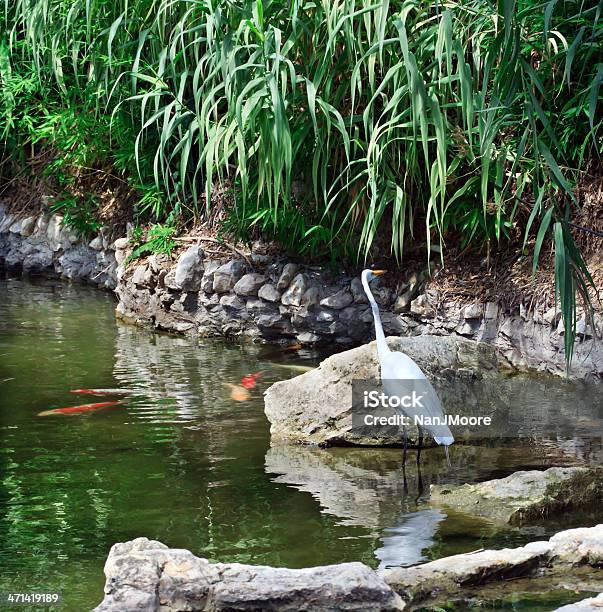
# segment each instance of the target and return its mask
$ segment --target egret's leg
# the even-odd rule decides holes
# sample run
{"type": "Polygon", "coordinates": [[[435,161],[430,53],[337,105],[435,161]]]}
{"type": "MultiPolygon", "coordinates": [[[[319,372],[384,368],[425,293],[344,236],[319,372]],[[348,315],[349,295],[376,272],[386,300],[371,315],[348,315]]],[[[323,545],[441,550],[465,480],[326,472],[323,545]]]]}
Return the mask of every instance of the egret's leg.
{"type": "Polygon", "coordinates": [[[447,464],[450,469],[451,467],[451,465],[449,453],[449,449],[448,445],[444,445],[445,452],[447,464]]]}
{"type": "Polygon", "coordinates": [[[408,494],[408,485],[406,473],[405,469],[405,465],[402,466],[403,478],[403,489],[405,498],[408,494]]]}
{"type": "Polygon", "coordinates": [[[422,477],[421,469],[420,468],[420,464],[417,464],[418,487],[418,494],[416,499],[415,502],[418,503],[420,499],[424,492],[424,485],[422,477]]]}
{"type": "Polygon", "coordinates": [[[404,446],[402,463],[403,469],[406,463],[407,450],[408,442],[408,435],[407,430],[405,426],[403,426],[403,436],[404,446]]]}
{"type": "Polygon", "coordinates": [[[422,429],[419,425],[418,428],[418,438],[417,459],[417,466],[420,462],[420,455],[423,443],[423,433],[422,429]]]}

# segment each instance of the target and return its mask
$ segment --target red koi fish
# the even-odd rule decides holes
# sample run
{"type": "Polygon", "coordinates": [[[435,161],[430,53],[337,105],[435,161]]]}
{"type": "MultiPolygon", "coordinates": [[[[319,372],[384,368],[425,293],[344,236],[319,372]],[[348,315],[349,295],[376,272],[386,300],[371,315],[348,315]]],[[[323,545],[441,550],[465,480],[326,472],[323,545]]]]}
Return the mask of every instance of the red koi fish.
{"type": "Polygon", "coordinates": [[[257,379],[260,378],[263,373],[261,370],[260,372],[249,374],[242,377],[241,381],[241,385],[246,389],[250,389],[255,387],[257,379]]]}
{"type": "Polygon", "coordinates": [[[123,403],[120,401],[108,401],[110,402],[105,402],[81,405],[72,407],[66,407],[39,412],[38,416],[48,416],[58,414],[77,414],[120,404],[123,403]]]}

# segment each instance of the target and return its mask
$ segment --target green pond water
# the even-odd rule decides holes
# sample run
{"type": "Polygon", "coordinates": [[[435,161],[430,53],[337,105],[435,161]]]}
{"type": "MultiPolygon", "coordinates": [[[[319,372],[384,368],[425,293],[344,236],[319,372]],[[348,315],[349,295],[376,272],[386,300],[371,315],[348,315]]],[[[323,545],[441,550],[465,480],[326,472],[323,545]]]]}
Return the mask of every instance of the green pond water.
{"type": "MultiPolygon", "coordinates": [[[[270,445],[269,426],[263,414],[262,391],[274,381],[299,374],[287,365],[315,365],[321,356],[305,352],[290,353],[271,347],[185,339],[122,325],[114,319],[114,296],[94,289],[51,281],[30,282],[13,278],[0,278],[0,592],[48,591],[61,593],[60,610],[89,610],[102,599],[104,559],[113,543],[141,536],[157,539],[172,547],[184,547],[209,560],[300,567],[358,560],[374,567],[405,565],[480,548],[519,545],[574,525],[594,525],[602,519],[600,509],[575,513],[520,529],[504,529],[432,507],[427,503],[430,483],[467,482],[505,476],[516,470],[602,462],[601,437],[573,433],[536,440],[500,439],[454,445],[449,469],[441,449],[425,450],[420,476],[412,459],[403,475],[400,449],[328,449],[270,445]],[[261,370],[264,374],[246,402],[233,401],[228,383],[237,384],[244,375],[261,370]],[[73,415],[38,416],[40,412],[81,404],[122,399],[122,404],[73,415]],[[69,393],[78,388],[125,389],[129,395],[92,396],[69,393]]],[[[525,385],[539,384],[538,406],[522,406],[522,414],[557,405],[561,397],[588,421],[601,408],[598,387],[555,381],[518,380],[525,385]]],[[[582,598],[584,593],[561,589],[558,596],[493,597],[487,607],[502,609],[552,610],[555,604],[582,598]]]]}

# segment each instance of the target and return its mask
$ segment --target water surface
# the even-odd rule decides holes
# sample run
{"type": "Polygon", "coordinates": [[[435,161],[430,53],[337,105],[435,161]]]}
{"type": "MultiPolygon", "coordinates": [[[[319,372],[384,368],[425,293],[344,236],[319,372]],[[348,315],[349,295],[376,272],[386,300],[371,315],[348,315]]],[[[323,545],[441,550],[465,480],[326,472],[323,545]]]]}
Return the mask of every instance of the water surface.
{"type": "MultiPolygon", "coordinates": [[[[411,459],[404,474],[399,449],[324,449],[270,444],[269,427],[263,413],[262,391],[272,382],[299,373],[283,367],[289,364],[316,365],[319,356],[304,352],[293,355],[271,347],[191,340],[129,327],[115,322],[113,296],[94,289],[61,283],[0,279],[0,583],[0,590],[48,590],[62,593],[61,610],[88,610],[102,599],[103,564],[111,544],[144,535],[214,560],[296,567],[360,560],[373,567],[403,565],[479,548],[520,545],[571,525],[591,525],[602,518],[591,510],[521,529],[502,530],[486,522],[446,513],[427,504],[429,483],[466,482],[504,476],[516,470],[602,462],[601,438],[575,435],[535,440],[498,439],[455,445],[450,470],[440,449],[426,450],[420,475],[411,459]],[[78,415],[37,416],[41,411],[122,398],[122,404],[78,415]],[[265,372],[247,402],[233,401],[228,383],[236,384],[246,373],[265,372]],[[98,397],[69,393],[76,388],[125,388],[129,395],[98,397]]],[[[555,405],[559,397],[592,410],[593,388],[548,380],[538,401],[555,405]]],[[[542,405],[524,408],[542,412],[542,405]]]]}

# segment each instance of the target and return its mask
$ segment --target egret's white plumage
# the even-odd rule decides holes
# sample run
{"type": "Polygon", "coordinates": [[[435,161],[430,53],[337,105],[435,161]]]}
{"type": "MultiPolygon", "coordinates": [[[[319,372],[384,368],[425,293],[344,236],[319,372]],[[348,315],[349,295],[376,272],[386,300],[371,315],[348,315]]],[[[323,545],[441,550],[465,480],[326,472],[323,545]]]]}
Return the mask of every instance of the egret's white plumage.
{"type": "Polygon", "coordinates": [[[444,410],[435,390],[418,365],[407,355],[401,352],[391,351],[386,342],[381,322],[378,306],[369,287],[370,280],[382,272],[367,269],[362,272],[361,278],[362,284],[372,309],[375,327],[378,356],[381,368],[381,377],[386,394],[391,397],[395,396],[399,397],[408,393],[408,381],[418,381],[418,387],[428,390],[422,402],[422,407],[401,407],[400,411],[414,422],[415,417],[421,415],[425,417],[438,417],[443,423],[432,425],[423,425],[423,429],[429,432],[437,443],[446,447],[454,442],[454,438],[448,426],[443,422],[444,416],[444,410]]]}

